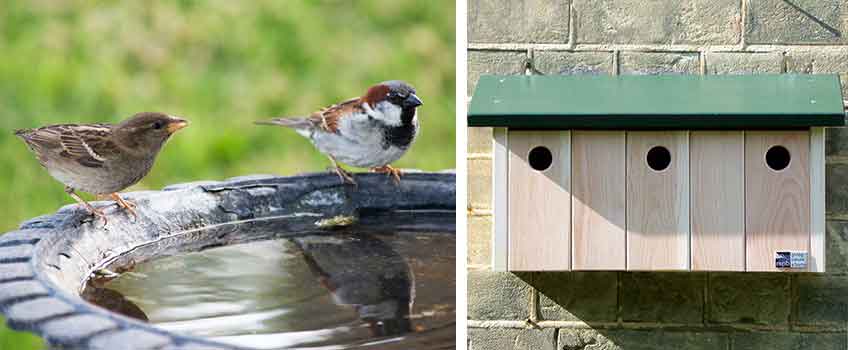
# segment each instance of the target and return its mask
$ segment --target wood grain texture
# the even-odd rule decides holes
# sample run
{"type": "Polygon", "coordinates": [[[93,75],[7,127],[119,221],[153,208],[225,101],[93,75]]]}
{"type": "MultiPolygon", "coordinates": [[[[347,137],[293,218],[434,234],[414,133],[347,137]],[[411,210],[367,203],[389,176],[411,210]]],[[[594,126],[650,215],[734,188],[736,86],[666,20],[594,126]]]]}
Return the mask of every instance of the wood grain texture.
{"type": "Polygon", "coordinates": [[[815,127],[811,128],[810,141],[810,151],[811,219],[810,267],[809,271],[813,272],[824,273],[826,264],[826,244],[825,181],[826,166],[825,143],[825,131],[823,127],[815,127]]]}
{"type": "Polygon", "coordinates": [[[627,262],[627,270],[689,270],[689,226],[688,131],[652,132],[627,132],[626,168],[627,262]],[[646,153],[655,146],[664,146],[671,152],[671,164],[664,171],[655,171],[649,167],[646,161],[646,153]]]}
{"type": "Polygon", "coordinates": [[[692,269],[710,271],[745,271],[745,246],[744,167],[744,133],[740,131],[692,131],[690,135],[690,178],[691,184],[690,209],[692,248],[692,269]]]}
{"type": "Polygon", "coordinates": [[[493,128],[493,152],[494,164],[492,169],[493,182],[492,180],[493,203],[492,269],[495,271],[507,271],[508,249],[508,203],[507,199],[508,191],[508,160],[509,156],[507,130],[506,128],[493,128]]]}
{"type": "Polygon", "coordinates": [[[517,271],[570,270],[570,203],[571,199],[570,186],[570,133],[566,131],[509,131],[509,191],[508,195],[509,211],[509,249],[508,260],[509,270],[517,271]],[[546,146],[553,155],[553,164],[544,171],[533,170],[528,163],[528,154],[535,146],[546,146]]]}
{"type": "Polygon", "coordinates": [[[746,177],[746,259],[748,271],[779,271],[775,268],[774,251],[785,250],[810,251],[810,218],[809,133],[805,131],[746,131],[745,161],[746,177]],[[780,145],[788,149],[791,155],[791,160],[788,167],[780,171],[770,170],[765,161],[766,150],[775,145],[780,145]]]}
{"type": "Polygon", "coordinates": [[[625,131],[572,131],[572,138],[572,268],[576,270],[622,270],[626,269],[625,188],[625,131]]]}

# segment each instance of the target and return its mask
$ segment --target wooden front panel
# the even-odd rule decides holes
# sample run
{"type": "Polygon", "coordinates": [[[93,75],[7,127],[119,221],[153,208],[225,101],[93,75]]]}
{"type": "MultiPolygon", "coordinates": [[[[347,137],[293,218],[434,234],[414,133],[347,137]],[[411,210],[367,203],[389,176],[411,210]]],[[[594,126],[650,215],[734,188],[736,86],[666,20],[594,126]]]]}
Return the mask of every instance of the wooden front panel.
{"type": "Polygon", "coordinates": [[[688,131],[670,131],[668,132],[627,132],[626,168],[627,270],[685,270],[689,268],[689,224],[688,131]],[[670,161],[664,170],[658,171],[650,168],[647,159],[648,151],[657,146],[668,149],[670,161]]]}
{"type": "Polygon", "coordinates": [[[572,131],[572,239],[573,270],[625,270],[625,133],[621,131],[572,131]]]}
{"type": "Polygon", "coordinates": [[[509,131],[508,139],[509,155],[508,205],[509,215],[508,231],[509,247],[508,262],[509,270],[517,271],[570,270],[570,200],[570,133],[566,131],[509,131]],[[552,164],[545,170],[541,171],[531,168],[528,159],[530,152],[538,146],[546,147],[552,155],[552,164]]]}
{"type": "Polygon", "coordinates": [[[776,251],[809,251],[810,243],[810,216],[809,135],[808,131],[748,131],[746,135],[745,155],[746,189],[746,258],[748,271],[777,271],[774,255],[776,251]],[[766,152],[774,146],[782,146],[790,152],[789,165],[784,169],[777,171],[770,168],[766,160],[766,152]]]}
{"type": "Polygon", "coordinates": [[[745,271],[744,178],[744,133],[740,131],[693,131],[690,135],[690,158],[691,204],[690,208],[692,249],[692,270],[733,271],[745,271]]]}

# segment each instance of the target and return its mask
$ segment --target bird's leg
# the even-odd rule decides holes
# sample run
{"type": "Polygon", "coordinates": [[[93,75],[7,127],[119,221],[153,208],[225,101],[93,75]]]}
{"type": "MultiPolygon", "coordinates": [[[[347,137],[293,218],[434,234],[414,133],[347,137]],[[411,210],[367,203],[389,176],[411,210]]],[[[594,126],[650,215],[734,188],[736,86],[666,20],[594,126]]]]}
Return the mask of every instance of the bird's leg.
{"type": "Polygon", "coordinates": [[[383,166],[371,168],[371,172],[385,173],[393,178],[394,182],[398,185],[400,184],[400,179],[402,175],[402,171],[387,164],[383,166]]]}
{"type": "Polygon", "coordinates": [[[133,203],[125,200],[118,195],[118,193],[111,193],[109,196],[115,201],[118,206],[128,211],[132,214],[134,218],[137,218],[137,214],[134,209],[137,206],[133,203]]]}
{"type": "Polygon", "coordinates": [[[68,194],[74,199],[81,205],[85,207],[89,212],[91,214],[102,219],[105,226],[108,222],[106,215],[103,211],[95,208],[89,203],[80,197],[76,194],[74,189],[68,186],[66,186],[64,191],[68,194]]]}
{"type": "Polygon", "coordinates": [[[332,162],[334,167],[333,171],[337,174],[344,183],[349,183],[355,185],[357,184],[352,175],[341,167],[333,156],[328,156],[332,162]]]}

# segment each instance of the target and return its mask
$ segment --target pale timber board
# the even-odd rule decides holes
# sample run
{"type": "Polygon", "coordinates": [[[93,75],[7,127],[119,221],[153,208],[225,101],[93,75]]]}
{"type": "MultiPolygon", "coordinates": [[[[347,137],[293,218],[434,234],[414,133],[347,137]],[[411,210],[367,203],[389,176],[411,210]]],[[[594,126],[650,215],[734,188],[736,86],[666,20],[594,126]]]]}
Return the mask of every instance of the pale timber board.
{"type": "Polygon", "coordinates": [[[509,249],[508,262],[509,270],[518,271],[570,270],[570,203],[571,199],[570,186],[570,131],[509,131],[509,167],[508,196],[509,216],[508,220],[509,232],[509,249]],[[545,146],[552,152],[553,162],[549,168],[543,171],[534,170],[528,163],[528,154],[535,146],[545,146]]]}
{"type": "Polygon", "coordinates": [[[692,247],[692,269],[706,271],[745,271],[744,184],[744,133],[740,131],[691,131],[690,136],[690,160],[691,204],[690,208],[692,247]]]}
{"type": "Polygon", "coordinates": [[[625,270],[626,235],[625,224],[625,131],[572,131],[572,267],[576,270],[625,270]]]}
{"type": "Polygon", "coordinates": [[[810,255],[810,272],[825,273],[826,259],[825,254],[826,250],[825,185],[826,162],[825,147],[825,129],[821,127],[811,128],[810,145],[810,153],[811,213],[811,232],[810,255]]]}
{"type": "Polygon", "coordinates": [[[779,271],[775,266],[774,255],[776,251],[810,251],[810,201],[809,152],[810,144],[808,131],[747,131],[745,143],[746,203],[746,271],[779,271]],[[765,156],[768,149],[776,145],[781,145],[788,149],[791,156],[789,166],[781,171],[772,170],[766,165],[765,156]]]}
{"type": "Polygon", "coordinates": [[[508,193],[508,155],[509,157],[507,130],[506,128],[493,128],[493,154],[494,162],[492,170],[493,180],[493,217],[492,250],[492,267],[494,271],[507,271],[508,244],[508,203],[507,199],[508,193]]]}
{"type": "Polygon", "coordinates": [[[627,270],[689,270],[689,253],[690,246],[689,231],[689,164],[688,131],[648,132],[627,132],[626,176],[627,270]],[[671,162],[667,169],[656,171],[648,166],[646,159],[647,152],[655,146],[664,146],[671,152],[671,162]]]}

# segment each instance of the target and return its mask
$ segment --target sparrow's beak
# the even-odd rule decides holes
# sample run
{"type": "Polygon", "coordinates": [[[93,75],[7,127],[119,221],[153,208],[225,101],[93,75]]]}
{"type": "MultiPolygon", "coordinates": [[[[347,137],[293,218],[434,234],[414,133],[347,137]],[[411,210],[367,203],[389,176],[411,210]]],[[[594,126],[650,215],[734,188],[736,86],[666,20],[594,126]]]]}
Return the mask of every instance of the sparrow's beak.
{"type": "Polygon", "coordinates": [[[403,102],[403,107],[412,108],[418,107],[419,106],[423,104],[423,102],[414,94],[410,94],[403,102]]]}
{"type": "Polygon", "coordinates": [[[184,128],[188,126],[189,125],[189,121],[181,118],[171,116],[171,120],[168,124],[167,128],[168,132],[172,134],[179,130],[184,128]]]}

